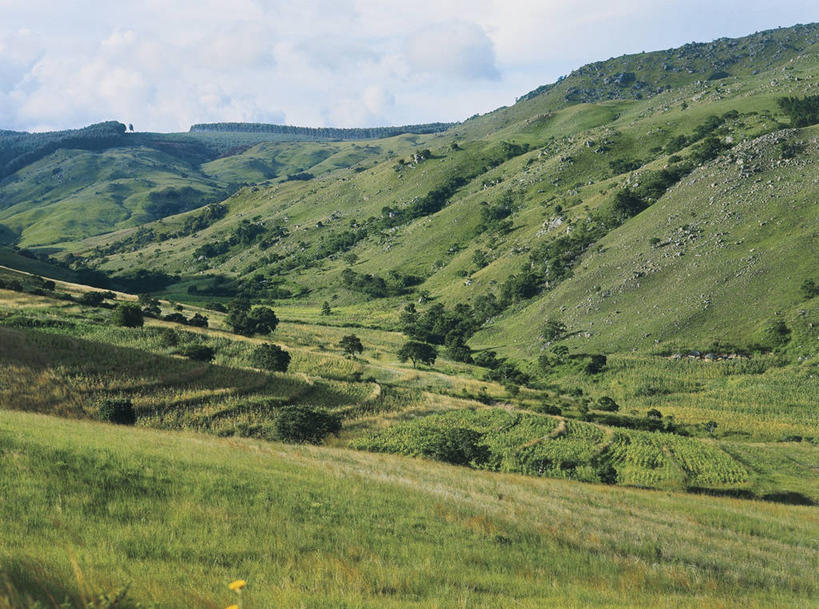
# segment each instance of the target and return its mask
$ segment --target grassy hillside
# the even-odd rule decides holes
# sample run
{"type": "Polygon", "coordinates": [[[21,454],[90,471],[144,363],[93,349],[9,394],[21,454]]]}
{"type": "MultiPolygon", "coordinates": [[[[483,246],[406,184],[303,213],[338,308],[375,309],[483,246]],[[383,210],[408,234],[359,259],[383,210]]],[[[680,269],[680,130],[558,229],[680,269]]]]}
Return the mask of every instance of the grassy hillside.
{"type": "Polygon", "coordinates": [[[621,607],[626,598],[630,607],[810,607],[816,594],[817,523],[813,509],[726,499],[687,496],[475,472],[413,460],[320,448],[292,447],[234,439],[213,439],[5,412],[0,415],[0,453],[5,515],[0,530],[3,586],[0,599],[5,607],[34,606],[35,600],[53,604],[67,598],[77,608],[99,593],[111,595],[128,585],[125,607],[141,602],[162,607],[223,606],[236,601],[226,584],[237,578],[247,579],[244,606],[313,607],[381,607],[502,606],[621,607]]]}
{"type": "MultiPolygon", "coordinates": [[[[398,333],[360,328],[346,328],[283,320],[271,338],[238,336],[227,329],[223,314],[164,303],[162,315],[207,313],[209,328],[195,328],[165,319],[150,319],[142,329],[112,326],[110,306],[93,307],[82,303],[88,288],[59,282],[51,292],[36,277],[6,272],[0,278],[8,288],[17,280],[17,290],[0,291],[0,402],[7,408],[81,418],[95,418],[102,399],[129,399],[140,426],[277,440],[277,420],[284,407],[299,406],[327,409],[343,418],[342,434],[333,443],[362,449],[422,456],[483,469],[644,487],[715,492],[819,504],[819,485],[808,464],[816,458],[817,425],[815,364],[788,365],[780,358],[762,356],[733,362],[671,362],[659,357],[613,356],[606,370],[595,375],[561,371],[547,387],[514,389],[486,379],[480,367],[450,360],[444,351],[434,367],[414,367],[395,358],[403,339],[398,333]],[[287,349],[292,359],[286,373],[254,368],[253,349],[271,340],[287,349]],[[353,331],[366,347],[357,359],[345,357],[338,342],[353,331]],[[205,345],[216,352],[212,364],[181,358],[186,346],[205,345]],[[618,403],[614,413],[604,405],[604,395],[618,403]],[[782,467],[782,458],[792,458],[791,466],[782,467]]],[[[133,299],[117,293],[118,301],[133,299]]]]}
{"type": "Polygon", "coordinates": [[[469,345],[533,361],[548,342],[532,333],[550,316],[561,317],[573,333],[566,344],[573,350],[663,352],[708,347],[717,340],[748,349],[780,315],[794,332],[790,348],[794,356],[812,357],[809,327],[815,321],[799,290],[819,261],[812,246],[816,224],[815,183],[804,180],[816,163],[816,127],[791,131],[777,99],[814,93],[819,65],[816,61],[817,29],[814,25],[760,33],[750,37],[614,59],[583,67],[553,86],[523,97],[514,106],[476,117],[436,134],[409,134],[365,143],[265,143],[201,166],[208,178],[233,187],[249,183],[224,202],[224,215],[186,231],[197,210],[115,233],[56,245],[113,275],[142,267],[182,277],[165,295],[200,303],[240,293],[271,300],[301,319],[312,319],[322,301],[330,302],[341,317],[384,328],[396,329],[400,308],[421,296],[452,306],[493,295],[500,303],[469,345]],[[343,280],[348,270],[415,285],[376,296],[343,280]],[[617,196],[632,190],[646,210],[617,216],[617,196]],[[636,78],[623,85],[616,77],[633,73],[636,78]]]}
{"type": "Polygon", "coordinates": [[[819,526],[819,383],[818,116],[809,112],[819,79],[819,26],[807,25],[598,62],[523,96],[515,104],[440,130],[358,141],[251,125],[202,127],[187,134],[133,134],[114,124],[44,135],[0,133],[0,380],[0,607],[221,607],[239,599],[225,585],[246,578],[243,607],[810,607],[816,605],[819,526]],[[330,430],[322,446],[291,445],[300,415],[330,430]],[[262,306],[274,308],[279,321],[272,335],[246,330],[262,306]],[[276,370],[258,356],[266,344],[286,350],[290,364],[276,370]],[[139,328],[116,325],[125,305],[140,307],[146,320],[139,328]],[[123,408],[132,427],[98,422],[114,407],[123,408]],[[364,350],[353,358],[341,345],[352,333],[364,350]]]}

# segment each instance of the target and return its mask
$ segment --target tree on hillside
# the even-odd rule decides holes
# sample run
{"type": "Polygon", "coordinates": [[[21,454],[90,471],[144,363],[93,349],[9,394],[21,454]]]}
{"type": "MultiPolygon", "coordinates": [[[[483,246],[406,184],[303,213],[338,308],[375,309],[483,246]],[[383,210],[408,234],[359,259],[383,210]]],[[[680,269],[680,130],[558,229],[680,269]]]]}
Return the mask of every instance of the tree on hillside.
{"type": "Polygon", "coordinates": [[[253,366],[272,371],[284,372],[288,369],[291,359],[289,353],[277,345],[268,343],[257,346],[252,353],[251,358],[253,366]]]}
{"type": "Polygon", "coordinates": [[[80,297],[79,302],[84,305],[91,306],[100,306],[105,299],[105,294],[101,292],[86,292],[80,297]]]}
{"type": "Polygon", "coordinates": [[[144,319],[142,310],[137,303],[119,303],[113,313],[112,320],[115,325],[126,327],[141,327],[144,323],[144,319]]]}
{"type": "Polygon", "coordinates": [[[275,423],[276,434],[279,440],[286,442],[320,444],[328,434],[338,434],[342,426],[341,418],[336,414],[305,405],[284,406],[276,418],[275,423]]]}
{"type": "Polygon", "coordinates": [[[339,347],[351,357],[355,357],[355,355],[363,352],[364,348],[359,338],[355,334],[343,336],[339,343],[339,347]]]}
{"type": "Polygon", "coordinates": [[[427,343],[409,340],[405,343],[397,353],[399,359],[402,363],[410,359],[413,363],[413,367],[417,367],[418,362],[428,365],[432,365],[437,358],[437,351],[435,347],[427,343]]]}
{"type": "Polygon", "coordinates": [[[241,334],[247,336],[251,336],[255,334],[268,334],[274,331],[278,324],[278,319],[273,310],[263,306],[252,308],[248,300],[238,300],[231,303],[226,320],[227,324],[232,328],[235,333],[241,334]]]}
{"type": "Polygon", "coordinates": [[[322,305],[321,314],[323,316],[328,316],[332,314],[332,310],[329,303],[325,300],[322,305]]]}
{"type": "Polygon", "coordinates": [[[544,325],[543,332],[544,339],[548,341],[556,341],[565,338],[567,331],[567,326],[559,320],[554,318],[548,318],[544,325]]]}

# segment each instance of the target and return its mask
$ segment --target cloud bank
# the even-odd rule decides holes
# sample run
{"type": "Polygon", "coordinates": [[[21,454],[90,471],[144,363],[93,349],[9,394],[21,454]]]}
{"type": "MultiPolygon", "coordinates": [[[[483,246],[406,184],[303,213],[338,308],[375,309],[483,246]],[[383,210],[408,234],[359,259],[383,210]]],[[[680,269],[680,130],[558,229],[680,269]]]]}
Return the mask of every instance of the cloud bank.
{"type": "Polygon", "coordinates": [[[360,126],[455,120],[513,102],[514,98],[584,63],[628,52],[635,52],[813,20],[818,17],[814,0],[771,3],[632,0],[608,1],[450,0],[354,0],[285,2],[280,0],[144,0],[55,2],[47,0],[0,0],[0,129],[35,130],[70,128],[110,119],[133,123],[138,130],[179,131],[196,122],[237,121],[274,122],[313,126],[360,126]]]}

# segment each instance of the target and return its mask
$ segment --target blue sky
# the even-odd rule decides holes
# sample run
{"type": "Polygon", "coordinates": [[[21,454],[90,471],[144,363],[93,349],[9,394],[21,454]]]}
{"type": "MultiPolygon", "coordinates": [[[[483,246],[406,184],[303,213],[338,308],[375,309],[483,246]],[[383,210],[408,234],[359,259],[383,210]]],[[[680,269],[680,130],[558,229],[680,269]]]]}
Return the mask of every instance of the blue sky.
{"type": "Polygon", "coordinates": [[[458,120],[514,102],[514,98],[586,63],[626,53],[664,49],[689,42],[739,36],[770,28],[819,21],[819,3],[815,0],[749,1],[608,0],[541,1],[505,0],[286,0],[0,0],[0,129],[35,130],[70,128],[110,119],[133,123],[137,130],[180,131],[197,122],[232,121],[274,122],[308,126],[363,126],[458,120]]]}

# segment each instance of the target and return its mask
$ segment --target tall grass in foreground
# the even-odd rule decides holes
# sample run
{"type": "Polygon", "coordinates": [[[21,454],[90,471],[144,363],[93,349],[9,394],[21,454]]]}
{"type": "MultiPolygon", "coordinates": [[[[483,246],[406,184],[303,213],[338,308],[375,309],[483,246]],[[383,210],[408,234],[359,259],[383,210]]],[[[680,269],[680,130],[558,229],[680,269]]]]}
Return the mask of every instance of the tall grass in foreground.
{"type": "Polygon", "coordinates": [[[464,470],[411,459],[323,448],[291,447],[248,440],[166,433],[4,411],[0,415],[0,570],[8,586],[0,589],[0,604],[56,607],[65,597],[82,607],[74,563],[93,592],[114,594],[128,584],[129,607],[138,601],[149,606],[222,608],[236,601],[226,584],[238,578],[246,579],[245,607],[315,607],[319,608],[432,607],[666,607],[683,608],[812,607],[819,589],[819,517],[813,508],[635,490],[464,470]]]}

